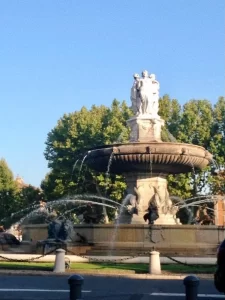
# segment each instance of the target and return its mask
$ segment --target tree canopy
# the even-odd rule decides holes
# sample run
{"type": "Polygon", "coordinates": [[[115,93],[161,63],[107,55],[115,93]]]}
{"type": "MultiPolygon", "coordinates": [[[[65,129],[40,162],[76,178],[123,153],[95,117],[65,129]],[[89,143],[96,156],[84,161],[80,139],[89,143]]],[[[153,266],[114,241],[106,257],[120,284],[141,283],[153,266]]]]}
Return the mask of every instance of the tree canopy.
{"type": "Polygon", "coordinates": [[[16,199],[16,195],[18,191],[18,189],[14,180],[12,172],[8,166],[7,162],[3,159],[1,159],[0,162],[0,208],[1,206],[0,213],[0,220],[4,217],[11,214],[11,213],[18,204],[18,199],[16,199]]]}
{"type": "Polygon", "coordinates": [[[42,182],[41,187],[45,192],[48,199],[55,199],[73,193],[81,193],[88,192],[90,193],[105,194],[106,189],[110,197],[121,199],[125,185],[120,176],[112,176],[106,180],[104,174],[99,174],[89,169],[84,165],[82,174],[79,171],[80,163],[77,164],[77,168],[71,173],[76,160],[80,158],[80,154],[85,152],[87,149],[102,145],[128,141],[129,134],[129,130],[126,125],[127,120],[133,114],[125,102],[121,103],[114,99],[110,108],[102,105],[98,107],[94,105],[88,111],[84,106],[80,111],[64,115],[58,122],[56,126],[48,135],[46,143],[45,157],[48,161],[48,165],[51,169],[51,171],[42,182]]]}
{"type": "Polygon", "coordinates": [[[27,208],[35,202],[37,202],[41,199],[43,195],[40,189],[38,189],[30,185],[24,185],[20,186],[14,178],[13,173],[9,167],[5,159],[0,159],[0,218],[0,224],[7,227],[13,223],[19,220],[23,215],[18,214],[16,218],[12,217],[13,214],[25,208],[27,208]]]}

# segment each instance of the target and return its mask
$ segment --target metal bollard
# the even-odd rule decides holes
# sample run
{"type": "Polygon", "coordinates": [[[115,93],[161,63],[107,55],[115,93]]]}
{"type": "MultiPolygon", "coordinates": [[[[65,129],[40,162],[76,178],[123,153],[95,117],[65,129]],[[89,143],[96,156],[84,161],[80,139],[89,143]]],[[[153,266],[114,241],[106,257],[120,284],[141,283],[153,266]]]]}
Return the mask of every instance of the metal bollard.
{"type": "Polygon", "coordinates": [[[55,260],[55,264],[54,267],[53,272],[60,273],[65,272],[65,250],[63,249],[57,249],[56,252],[55,260]]]}
{"type": "Polygon", "coordinates": [[[183,282],[185,286],[186,300],[197,300],[198,296],[198,289],[199,283],[200,281],[198,277],[194,275],[190,275],[186,277],[185,277],[183,281],[183,282]]]}
{"type": "Polygon", "coordinates": [[[82,287],[84,280],[85,279],[81,276],[77,274],[70,276],[68,280],[68,284],[70,285],[70,300],[81,300],[82,298],[82,287]]]}
{"type": "Polygon", "coordinates": [[[156,251],[152,251],[150,252],[149,265],[149,272],[150,274],[159,275],[161,274],[161,268],[160,257],[160,253],[156,251]]]}

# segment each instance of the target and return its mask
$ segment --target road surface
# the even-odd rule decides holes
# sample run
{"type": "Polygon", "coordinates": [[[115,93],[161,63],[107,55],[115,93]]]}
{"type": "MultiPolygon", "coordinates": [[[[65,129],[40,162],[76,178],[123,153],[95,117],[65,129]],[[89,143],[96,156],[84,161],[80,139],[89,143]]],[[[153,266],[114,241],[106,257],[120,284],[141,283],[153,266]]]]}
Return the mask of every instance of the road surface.
{"type": "MultiPolygon", "coordinates": [[[[184,300],[184,288],[182,280],[163,280],[143,279],[123,277],[112,277],[92,275],[85,275],[83,288],[82,297],[85,300],[169,300],[184,300]]],[[[66,276],[14,276],[0,275],[0,300],[69,300],[69,292],[68,277],[66,276]]],[[[207,300],[225,299],[223,295],[219,294],[214,287],[212,280],[201,280],[199,289],[200,299],[207,300]]]]}

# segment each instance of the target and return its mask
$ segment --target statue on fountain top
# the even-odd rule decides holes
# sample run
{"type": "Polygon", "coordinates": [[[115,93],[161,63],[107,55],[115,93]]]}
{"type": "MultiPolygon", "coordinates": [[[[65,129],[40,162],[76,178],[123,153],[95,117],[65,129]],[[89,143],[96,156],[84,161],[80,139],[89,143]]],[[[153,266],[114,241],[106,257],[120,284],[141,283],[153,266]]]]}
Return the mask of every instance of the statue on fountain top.
{"type": "Polygon", "coordinates": [[[149,116],[153,118],[159,118],[158,113],[159,88],[159,83],[156,79],[154,74],[148,74],[148,70],[147,72],[146,70],[142,72],[142,77],[141,77],[137,74],[133,74],[134,80],[133,85],[131,89],[131,95],[132,109],[135,115],[138,116],[144,115],[145,116],[149,116]]]}

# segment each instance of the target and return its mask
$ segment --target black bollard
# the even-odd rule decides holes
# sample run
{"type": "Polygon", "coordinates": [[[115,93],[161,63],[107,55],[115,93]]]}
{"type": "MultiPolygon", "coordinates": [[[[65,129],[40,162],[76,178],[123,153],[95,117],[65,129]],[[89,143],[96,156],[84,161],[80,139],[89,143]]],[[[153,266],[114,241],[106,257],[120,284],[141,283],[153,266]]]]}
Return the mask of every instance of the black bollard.
{"type": "Polygon", "coordinates": [[[76,274],[71,276],[70,276],[68,280],[68,284],[70,285],[70,300],[81,300],[82,298],[82,287],[84,280],[85,279],[81,276],[76,274]]]}
{"type": "Polygon", "coordinates": [[[184,285],[185,285],[186,299],[187,300],[197,300],[198,296],[198,294],[199,278],[197,276],[193,275],[188,275],[190,276],[185,277],[183,281],[184,285]]]}

